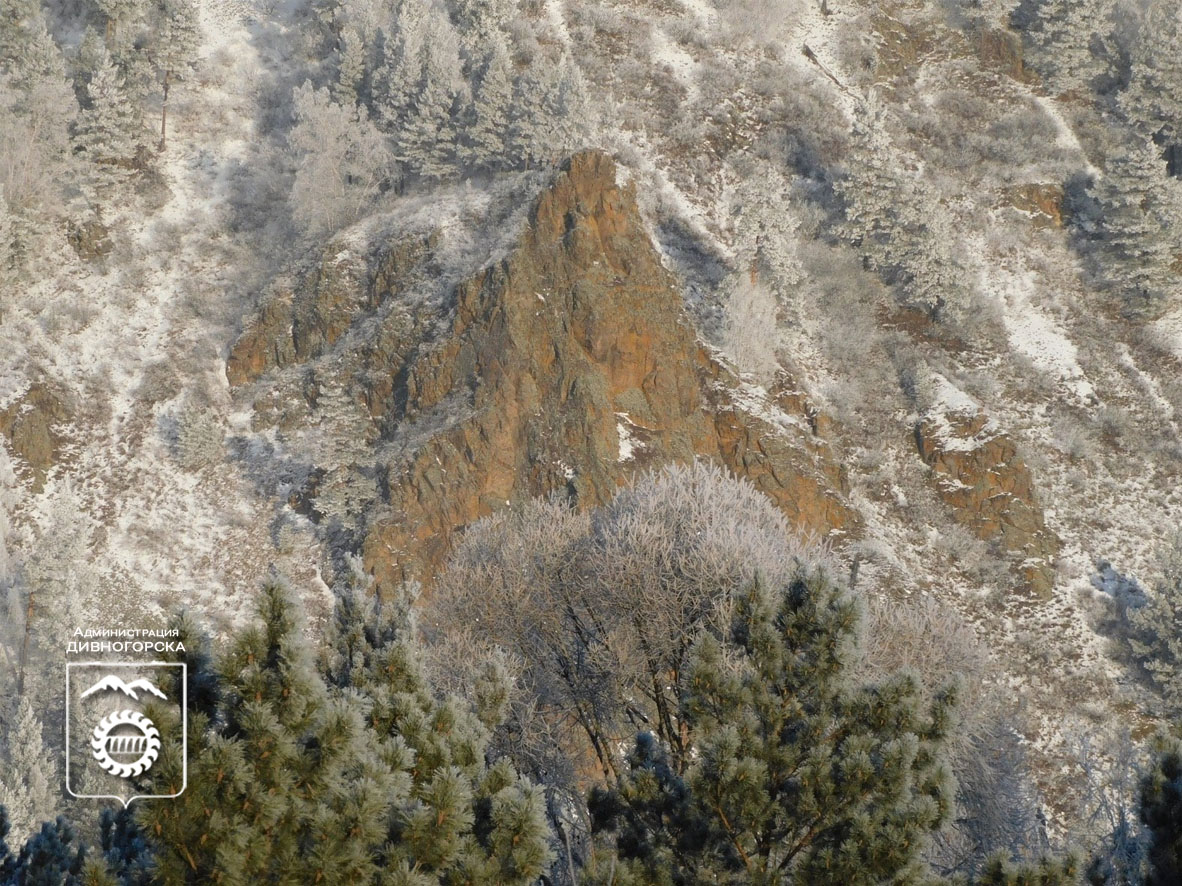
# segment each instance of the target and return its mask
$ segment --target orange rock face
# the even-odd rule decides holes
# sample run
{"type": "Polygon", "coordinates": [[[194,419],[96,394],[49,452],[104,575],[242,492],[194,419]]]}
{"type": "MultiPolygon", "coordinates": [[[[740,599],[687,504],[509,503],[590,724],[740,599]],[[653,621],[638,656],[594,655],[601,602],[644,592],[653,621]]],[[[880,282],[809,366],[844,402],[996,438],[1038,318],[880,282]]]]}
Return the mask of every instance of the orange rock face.
{"type": "MultiPolygon", "coordinates": [[[[613,159],[596,151],[574,156],[536,200],[526,229],[508,256],[458,287],[447,323],[424,342],[412,323],[405,326],[382,347],[363,348],[360,398],[382,422],[385,452],[383,498],[371,511],[361,544],[364,561],[382,585],[410,578],[428,579],[445,559],[456,531],[497,509],[531,497],[560,493],[583,507],[601,504],[639,471],[666,463],[704,457],[718,460],[768,494],[801,530],[821,536],[856,528],[856,518],[844,501],[844,475],[828,443],[817,433],[818,413],[802,400],[768,398],[739,380],[700,344],[687,317],[676,280],[665,270],[640,218],[632,189],[618,184],[613,159]]],[[[227,374],[236,384],[301,356],[288,331],[293,310],[282,303],[269,318],[266,309],[234,348],[227,374]]],[[[344,295],[331,289],[330,311],[304,306],[313,317],[332,313],[342,303],[364,312],[397,295],[397,286],[385,281],[378,292],[344,295]]],[[[327,334],[307,354],[333,346],[327,334]]]]}
{"type": "Polygon", "coordinates": [[[996,542],[1005,550],[1022,558],[1019,568],[1024,582],[1035,595],[1041,598],[1049,597],[1054,581],[1054,563],[1061,542],[1045,525],[1028,468],[1018,454],[1013,440],[990,426],[985,414],[972,414],[955,413],[926,419],[917,427],[916,437],[920,455],[933,470],[939,494],[950,507],[955,519],[983,540],[996,542]]]}
{"type": "Polygon", "coordinates": [[[1029,216],[1034,227],[1041,229],[1051,228],[1058,229],[1064,227],[1063,211],[1065,195],[1063,187],[1057,184],[1027,184],[1004,189],[1002,193],[1002,204],[1010,206],[1029,216]]]}

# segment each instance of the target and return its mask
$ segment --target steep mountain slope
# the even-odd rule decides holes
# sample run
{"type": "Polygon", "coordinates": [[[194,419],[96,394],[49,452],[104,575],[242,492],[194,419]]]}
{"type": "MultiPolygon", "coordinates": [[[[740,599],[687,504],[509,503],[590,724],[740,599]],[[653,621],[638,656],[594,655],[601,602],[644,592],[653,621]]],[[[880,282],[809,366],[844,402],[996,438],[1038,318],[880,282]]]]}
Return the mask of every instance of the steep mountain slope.
{"type": "Polygon", "coordinates": [[[110,248],[63,250],[4,312],[0,361],[0,430],[21,480],[10,547],[23,564],[56,558],[56,539],[71,537],[86,575],[77,624],[157,618],[183,604],[231,622],[273,564],[327,601],[334,564],[357,551],[383,587],[439,570],[458,532],[478,518],[531,497],[558,494],[592,507],[646,467],[702,456],[720,462],[767,493],[800,527],[828,541],[863,593],[891,599],[930,595],[954,607],[995,654],[1053,810],[1067,820],[1077,812],[1081,736],[1147,731],[1146,688],[1110,652],[1111,578],[1148,583],[1163,539],[1180,520],[1182,305],[1166,304],[1159,318],[1130,318],[1098,285],[1079,243],[1080,181],[1100,176],[1114,135],[1079,96],[1053,94],[1031,69],[999,3],[959,18],[938,4],[840,2],[777,4],[633,0],[524,2],[517,30],[537,58],[559,46],[576,57],[603,124],[592,149],[539,169],[388,189],[361,221],[320,240],[296,237],[288,221],[293,158],[284,142],[292,88],[306,77],[329,83],[322,60],[309,61],[313,18],[301,3],[202,3],[203,47],[197,79],[176,93],[171,136],[149,199],[105,211],[110,248]],[[838,190],[854,169],[873,169],[942,220],[942,236],[966,279],[963,317],[946,324],[900,301],[898,281],[874,269],[865,238],[851,235],[838,190]],[[185,457],[182,439],[207,414],[215,441],[197,462],[185,457]],[[772,293],[761,311],[745,309],[735,292],[772,293]],[[878,115],[869,147],[856,137],[868,107],[878,115]]]}
{"type": "MultiPolygon", "coordinates": [[[[324,285],[325,270],[314,271],[308,300],[280,298],[268,303],[229,355],[228,374],[232,380],[248,381],[269,364],[294,365],[315,357],[315,377],[346,370],[358,382],[356,394],[383,428],[377,448],[382,501],[365,509],[363,559],[382,587],[402,578],[423,577],[442,564],[454,530],[515,501],[560,492],[583,506],[603,504],[630,475],[672,460],[713,457],[752,481],[782,506],[801,531],[821,538],[855,521],[842,496],[843,475],[828,445],[810,428],[807,407],[799,400],[784,411],[763,392],[743,383],[695,339],[673,277],[662,267],[639,217],[631,187],[619,187],[612,158],[593,151],[572,157],[536,199],[518,244],[509,255],[459,285],[444,322],[430,334],[404,322],[399,306],[414,296],[397,284],[414,276],[414,265],[430,260],[431,236],[408,247],[399,243],[382,255],[371,280],[324,285]],[[371,329],[343,335],[373,318],[371,329]],[[307,344],[309,326],[323,331],[307,344]]],[[[265,373],[256,386],[273,399],[275,378],[265,373]]]]}

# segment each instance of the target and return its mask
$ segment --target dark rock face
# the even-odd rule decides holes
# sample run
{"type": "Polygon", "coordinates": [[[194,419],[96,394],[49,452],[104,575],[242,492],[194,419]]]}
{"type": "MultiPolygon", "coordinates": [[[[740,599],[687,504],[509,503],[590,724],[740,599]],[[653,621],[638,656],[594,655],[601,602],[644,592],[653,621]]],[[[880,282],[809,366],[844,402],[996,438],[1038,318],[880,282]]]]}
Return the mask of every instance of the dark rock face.
{"type": "Polygon", "coordinates": [[[14,454],[26,463],[31,473],[31,485],[34,492],[39,492],[43,487],[48,471],[60,461],[65,440],[60,430],[60,425],[70,422],[72,414],[66,402],[45,384],[37,383],[5,409],[0,411],[0,434],[6,437],[14,454]]]}
{"type": "MultiPolygon", "coordinates": [[[[639,215],[632,189],[618,185],[614,161],[598,152],[574,156],[536,200],[518,244],[507,257],[459,286],[447,321],[421,341],[422,327],[391,312],[365,346],[355,350],[361,398],[384,428],[385,448],[385,499],[373,512],[362,544],[364,560],[381,584],[432,575],[450,549],[452,534],[492,511],[525,499],[558,492],[582,506],[600,505],[640,469],[702,457],[718,460],[768,494],[800,529],[821,536],[856,529],[857,519],[844,500],[844,476],[828,442],[816,430],[825,423],[803,398],[770,398],[745,385],[701,345],[684,313],[677,283],[662,265],[639,215]]],[[[273,368],[327,351],[356,316],[397,297],[399,282],[432,244],[396,244],[366,287],[309,284],[298,296],[278,296],[234,347],[227,372],[233,384],[246,382],[273,368]],[[298,345],[301,311],[315,331],[298,345]]]]}
{"type": "Polygon", "coordinates": [[[113,247],[107,227],[95,218],[87,221],[70,223],[67,232],[68,241],[79,257],[85,261],[95,261],[109,254],[113,247]]]}
{"type": "Polygon", "coordinates": [[[1034,79],[1025,66],[1020,36],[1012,31],[995,28],[982,28],[977,34],[977,56],[983,67],[989,70],[995,70],[1021,82],[1028,82],[1034,79]]]}
{"type": "Polygon", "coordinates": [[[1022,558],[1019,568],[1024,583],[1035,596],[1045,599],[1050,597],[1055,575],[1054,562],[1060,548],[1060,540],[1046,527],[1029,470],[1019,455],[1012,439],[990,425],[984,413],[967,414],[954,412],[946,415],[926,417],[915,431],[920,456],[933,470],[937,491],[950,508],[955,519],[983,540],[998,543],[1003,550],[1022,558]]]}

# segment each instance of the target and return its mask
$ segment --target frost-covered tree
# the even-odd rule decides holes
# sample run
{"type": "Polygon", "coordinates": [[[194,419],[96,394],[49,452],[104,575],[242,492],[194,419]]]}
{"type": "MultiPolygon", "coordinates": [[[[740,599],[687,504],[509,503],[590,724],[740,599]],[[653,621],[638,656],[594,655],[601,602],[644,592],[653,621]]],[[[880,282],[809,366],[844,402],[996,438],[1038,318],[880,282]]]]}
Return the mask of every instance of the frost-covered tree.
{"type": "Polygon", "coordinates": [[[733,241],[737,268],[753,274],[771,288],[779,302],[786,307],[792,306],[797,289],[803,278],[803,272],[795,249],[799,239],[799,223],[792,209],[793,182],[776,164],[761,161],[736,170],[739,182],[730,200],[732,214],[735,219],[733,241]]]}
{"type": "Polygon", "coordinates": [[[506,28],[516,12],[516,0],[451,0],[452,18],[456,24],[464,51],[470,58],[479,58],[487,52],[488,41],[502,39],[506,28]]]}
{"type": "Polygon", "coordinates": [[[1112,15],[1115,8],[1115,0],[1042,0],[1035,9],[1033,20],[1026,32],[1033,42],[1035,63],[1039,71],[1056,93],[1075,93],[1088,90],[1097,78],[1110,70],[1103,42],[1112,31],[1112,15]]]}
{"type": "Polygon", "coordinates": [[[698,464],[674,466],[644,477],[589,517],[555,502],[535,502],[516,513],[504,512],[478,522],[466,532],[429,602],[432,620],[458,634],[477,624],[482,641],[498,644],[523,663],[522,686],[536,697],[545,718],[563,730],[578,731],[606,775],[613,775],[620,767],[617,738],[645,722],[671,750],[674,768],[684,768],[692,753],[678,727],[676,692],[686,672],[686,660],[695,634],[709,624],[717,627],[733,595],[760,573],[772,580],[788,577],[798,560],[810,557],[777,508],[748,482],[735,479],[716,466],[698,464]]]}
{"type": "Polygon", "coordinates": [[[187,402],[177,417],[177,430],[175,449],[177,460],[186,470],[197,471],[223,462],[225,458],[225,430],[216,413],[210,408],[201,406],[194,402],[187,402]]]}
{"type": "Polygon", "coordinates": [[[316,491],[316,509],[335,525],[354,527],[363,515],[365,506],[377,497],[377,486],[371,470],[374,461],[370,441],[373,432],[371,418],[337,373],[330,373],[321,381],[316,403],[316,424],[310,436],[309,446],[314,465],[322,472],[316,491]]]}
{"type": "Polygon", "coordinates": [[[130,36],[130,29],[141,22],[147,10],[149,0],[92,0],[101,14],[104,22],[104,39],[108,47],[120,47],[125,46],[130,36]]]}
{"type": "Polygon", "coordinates": [[[315,89],[307,82],[293,93],[295,125],[287,137],[296,160],[296,173],[290,199],[293,216],[303,230],[313,236],[323,236],[360,218],[393,175],[393,161],[386,140],[370,120],[364,108],[342,105],[332,100],[327,89],[315,89]]]}
{"type": "Polygon", "coordinates": [[[26,602],[23,590],[19,585],[16,565],[17,545],[11,514],[16,504],[16,480],[6,448],[0,444],[0,665],[0,706],[14,702],[17,696],[18,684],[25,641],[26,602]]]}
{"type": "Polygon", "coordinates": [[[101,192],[125,179],[130,175],[134,158],[139,146],[140,117],[123,86],[123,76],[104,50],[90,76],[85,88],[88,106],[80,113],[72,134],[73,150],[87,165],[85,177],[94,192],[101,192]]]}
{"type": "Polygon", "coordinates": [[[735,362],[739,371],[751,374],[758,382],[766,384],[773,379],[779,367],[777,352],[780,341],[777,299],[771,289],[750,272],[739,271],[727,281],[724,299],[724,316],[721,340],[722,348],[735,362]]]}
{"type": "Polygon", "coordinates": [[[550,121],[552,136],[551,156],[566,154],[585,146],[586,138],[592,127],[592,109],[588,98],[585,80],[571,53],[565,52],[557,65],[557,75],[550,90],[546,93],[544,106],[550,121]]]}
{"type": "Polygon", "coordinates": [[[569,54],[564,54],[557,65],[538,60],[516,80],[513,118],[509,131],[509,152],[515,166],[529,168],[548,163],[582,145],[591,127],[590,108],[581,71],[569,54]]]}
{"type": "Polygon", "coordinates": [[[335,101],[346,107],[358,104],[363,97],[363,86],[366,78],[368,49],[364,36],[357,28],[347,25],[342,30],[339,40],[339,60],[336,80],[332,86],[332,96],[335,101]]]}
{"type": "Polygon", "coordinates": [[[382,35],[379,58],[372,76],[371,106],[374,118],[380,123],[383,131],[393,134],[408,120],[412,99],[418,90],[422,73],[422,59],[426,37],[427,21],[431,5],[423,3],[403,3],[398,8],[389,32],[382,35]]]}
{"type": "Polygon", "coordinates": [[[77,108],[75,97],[65,75],[65,63],[60,51],[49,32],[40,3],[35,0],[13,0],[0,5],[0,186],[11,210],[18,215],[50,209],[61,200],[63,186],[68,180],[68,126],[77,108]]]}
{"type": "Polygon", "coordinates": [[[153,59],[158,75],[162,99],[160,137],[158,149],[163,151],[166,145],[167,117],[170,92],[175,81],[184,81],[194,68],[201,42],[201,35],[195,0],[158,0],[155,18],[153,45],[153,59]]]}
{"type": "Polygon", "coordinates": [[[1182,220],[1182,190],[1177,181],[1167,176],[1164,162],[1152,142],[1139,142],[1111,157],[1103,176],[1094,188],[1100,208],[1096,259],[1101,279],[1133,310],[1153,309],[1167,302],[1179,289],[1178,275],[1174,267],[1178,249],[1175,233],[1182,220]]]}
{"type": "Polygon", "coordinates": [[[907,170],[919,163],[894,149],[887,134],[885,109],[874,94],[859,104],[853,124],[851,157],[846,175],[835,184],[846,206],[846,234],[860,246],[864,259],[898,289],[903,303],[940,320],[958,321],[969,310],[970,288],[966,271],[957,257],[957,240],[949,211],[915,173],[907,170]]]}
{"type": "Polygon", "coordinates": [[[1182,16],[1177,5],[1166,0],[1153,0],[1147,5],[1136,39],[1130,47],[1132,56],[1129,82],[1119,98],[1126,113],[1145,135],[1162,137],[1174,145],[1182,139],[1182,16]]]}
{"type": "Polygon", "coordinates": [[[17,694],[30,693],[36,697],[55,698],[65,670],[60,655],[46,655],[50,650],[58,648],[79,624],[84,624],[91,610],[95,579],[89,550],[94,525],[82,506],[81,499],[72,483],[65,481],[56,487],[45,519],[37,530],[30,533],[22,550],[21,580],[16,584],[12,609],[19,614],[19,622],[9,628],[17,635],[17,694]]]}
{"type": "Polygon", "coordinates": [[[42,822],[50,819],[54,811],[54,793],[50,787],[56,776],[55,760],[44,744],[41,721],[34,709],[31,698],[27,695],[19,700],[12,720],[4,729],[4,766],[0,771],[0,805],[7,809],[12,829],[10,836],[16,843],[21,844],[36,831],[42,822]]]}
{"type": "MultiPolygon", "coordinates": [[[[17,483],[10,456],[5,446],[0,444],[0,592],[6,591],[14,579],[14,564],[12,559],[14,551],[14,529],[11,518],[12,513],[17,503],[17,483]]],[[[4,204],[0,201],[0,211],[4,204]]]]}
{"type": "Polygon", "coordinates": [[[551,66],[534,63],[517,77],[514,84],[513,114],[509,127],[508,150],[513,166],[517,168],[532,168],[552,158],[547,127],[546,98],[556,89],[556,71],[551,66]]]}
{"type": "MultiPolygon", "coordinates": [[[[16,239],[16,220],[4,195],[2,186],[0,186],[0,319],[2,319],[8,302],[11,297],[9,287],[15,275],[16,239]]],[[[3,564],[0,562],[0,582],[2,582],[3,564]]],[[[0,536],[4,532],[0,526],[0,536]]],[[[6,457],[0,454],[0,459],[6,457]]]]}
{"type": "Polygon", "coordinates": [[[408,64],[408,73],[415,77],[409,105],[401,116],[400,127],[393,132],[397,159],[409,171],[429,180],[439,180],[456,175],[457,132],[455,126],[455,115],[465,97],[467,85],[462,76],[458,37],[452,24],[442,11],[432,8],[422,22],[422,39],[418,46],[417,63],[408,64]]]}
{"type": "Polygon", "coordinates": [[[614,835],[616,862],[599,872],[620,884],[747,883],[780,886],[792,884],[920,884],[928,879],[922,853],[951,810],[952,788],[942,749],[951,720],[952,697],[941,695],[928,707],[913,679],[904,676],[870,687],[853,686],[849,679],[857,623],[856,606],[824,574],[802,571],[787,585],[772,588],[759,581],[737,599],[732,626],[720,637],[707,633],[698,639],[678,691],[678,720],[695,754],[682,774],[669,765],[666,749],[648,732],[640,734],[619,784],[592,794],[591,806],[596,829],[614,835]]]}
{"type": "Polygon", "coordinates": [[[1146,605],[1129,611],[1127,617],[1131,627],[1130,644],[1134,654],[1149,674],[1162,696],[1166,709],[1172,716],[1182,712],[1182,537],[1176,537],[1159,558],[1158,568],[1160,576],[1146,605]]]}
{"type": "Polygon", "coordinates": [[[947,742],[948,761],[957,782],[955,814],[936,837],[929,859],[940,872],[976,870],[995,851],[1016,858],[1029,858],[1038,853],[1041,841],[1038,819],[1039,798],[1024,753],[1007,694],[994,689],[995,664],[974,631],[954,610],[929,596],[901,601],[875,595],[868,602],[859,674],[874,682],[908,671],[930,688],[955,679],[961,685],[958,723],[947,742]]]}
{"type": "Polygon", "coordinates": [[[513,113],[513,75],[511,59],[504,41],[492,37],[493,48],[481,72],[474,93],[469,121],[462,131],[463,142],[462,155],[465,165],[471,169],[492,171],[504,167],[509,159],[507,155],[510,124],[513,113]]]}
{"type": "Polygon", "coordinates": [[[7,0],[0,8],[0,71],[18,78],[20,85],[27,86],[34,81],[50,77],[64,76],[65,66],[61,53],[49,31],[40,0],[7,0]]]}

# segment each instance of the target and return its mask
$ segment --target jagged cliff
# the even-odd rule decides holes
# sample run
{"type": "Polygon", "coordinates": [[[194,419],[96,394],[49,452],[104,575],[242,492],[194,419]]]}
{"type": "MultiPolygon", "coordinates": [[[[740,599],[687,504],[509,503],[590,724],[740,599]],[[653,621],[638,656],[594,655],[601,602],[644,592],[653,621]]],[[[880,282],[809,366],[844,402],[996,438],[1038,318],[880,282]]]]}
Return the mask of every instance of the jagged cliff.
{"type": "MultiPolygon", "coordinates": [[[[397,310],[401,285],[415,277],[417,265],[430,259],[431,237],[394,244],[365,279],[330,259],[293,292],[282,291],[266,304],[230,353],[226,375],[237,386],[265,377],[270,370],[346,354],[356,367],[355,395],[364,401],[381,438],[383,499],[361,533],[365,564],[383,582],[430,575],[445,557],[454,532],[496,509],[530,497],[560,493],[583,507],[602,503],[635,472],[663,463],[703,457],[718,460],[765,491],[801,529],[819,536],[856,531],[858,520],[848,505],[843,469],[810,402],[785,382],[778,397],[746,384],[695,337],[677,282],[660,261],[639,214],[631,186],[620,186],[612,158],[589,151],[571,158],[536,199],[518,243],[506,256],[459,285],[442,326],[397,310]],[[344,333],[375,317],[378,330],[364,339],[344,333]]],[[[263,391],[257,406],[265,414],[270,393],[263,391]]]]}
{"type": "MultiPolygon", "coordinates": [[[[806,392],[783,373],[768,390],[741,379],[695,332],[676,278],[664,267],[637,208],[633,186],[619,184],[615,162],[602,152],[584,152],[569,159],[535,198],[522,231],[507,255],[470,274],[438,305],[423,306],[406,295],[431,275],[439,234],[409,235],[382,246],[368,259],[335,243],[295,286],[277,288],[228,354],[227,377],[254,402],[256,423],[292,428],[316,423],[320,390],[342,380],[369,420],[366,443],[373,453],[380,494],[358,525],[355,541],[380,585],[411,578],[429,579],[446,557],[455,533],[484,515],[532,497],[560,494],[583,508],[603,503],[637,472],[672,461],[715,459],[768,494],[802,532],[843,542],[857,537],[862,521],[850,502],[839,433],[806,392]]],[[[1053,583],[1058,541],[1045,526],[1030,473],[1006,433],[980,417],[928,415],[915,430],[919,456],[932,470],[929,480],[953,519],[1013,561],[1019,584],[1045,598],[1053,583]]],[[[318,511],[319,470],[291,498],[314,516],[318,511]]]]}

